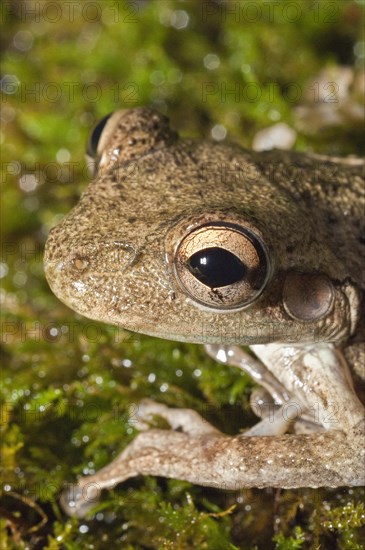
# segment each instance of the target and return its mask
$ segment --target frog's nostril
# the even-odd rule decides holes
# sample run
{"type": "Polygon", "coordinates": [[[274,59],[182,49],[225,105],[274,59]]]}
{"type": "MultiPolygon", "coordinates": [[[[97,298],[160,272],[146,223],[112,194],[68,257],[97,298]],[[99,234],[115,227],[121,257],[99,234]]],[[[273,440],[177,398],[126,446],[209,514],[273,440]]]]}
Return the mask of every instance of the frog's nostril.
{"type": "Polygon", "coordinates": [[[89,266],[90,262],[88,258],[86,257],[76,256],[73,260],[73,264],[76,269],[81,272],[86,270],[89,266]]]}

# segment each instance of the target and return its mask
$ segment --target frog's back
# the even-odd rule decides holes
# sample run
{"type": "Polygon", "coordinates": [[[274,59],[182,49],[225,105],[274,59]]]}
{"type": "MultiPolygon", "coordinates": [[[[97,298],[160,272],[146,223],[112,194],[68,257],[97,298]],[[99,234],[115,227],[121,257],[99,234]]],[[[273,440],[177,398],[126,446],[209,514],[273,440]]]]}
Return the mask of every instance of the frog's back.
{"type": "Polygon", "coordinates": [[[351,157],[347,158],[330,157],[319,155],[311,155],[275,150],[254,154],[255,161],[269,180],[288,193],[306,209],[309,217],[326,244],[346,267],[351,279],[365,291],[365,272],[364,268],[365,256],[365,163],[363,159],[351,157]]]}

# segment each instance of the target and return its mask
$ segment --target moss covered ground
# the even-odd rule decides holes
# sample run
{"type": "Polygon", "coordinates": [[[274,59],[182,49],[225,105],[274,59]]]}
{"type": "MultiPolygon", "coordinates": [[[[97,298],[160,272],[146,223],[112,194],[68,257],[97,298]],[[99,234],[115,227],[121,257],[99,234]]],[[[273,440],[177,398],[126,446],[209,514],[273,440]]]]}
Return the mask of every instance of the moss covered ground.
{"type": "MultiPolygon", "coordinates": [[[[198,487],[184,482],[157,478],[135,478],[105,493],[94,513],[84,520],[66,518],[57,499],[64,484],[102,467],[134,438],[133,418],[139,398],[148,396],[169,405],[194,408],[229,434],[255,422],[248,403],[253,382],[238,370],[213,363],[199,346],[174,343],[132,334],[82,318],[60,303],[47,287],[42,266],[42,252],[48,232],[76,202],[87,181],[83,156],[89,130],[99,118],[117,108],[150,105],[169,115],[173,124],[184,136],[203,137],[225,136],[250,147],[257,131],[280,121],[296,128],[295,107],[304,100],[306,84],[325,67],[361,66],[365,47],[361,31],[364,3],[360,0],[230,1],[130,1],[62,2],[13,0],[2,2],[2,237],[1,290],[2,322],[1,435],[2,457],[2,487],[0,507],[0,549],[97,549],[268,549],[335,548],[353,550],[362,548],[364,517],[363,488],[344,488],[333,490],[249,490],[233,493],[198,487]]],[[[344,119],[339,126],[318,132],[298,130],[295,149],[333,154],[360,153],[360,131],[344,119]]]]}

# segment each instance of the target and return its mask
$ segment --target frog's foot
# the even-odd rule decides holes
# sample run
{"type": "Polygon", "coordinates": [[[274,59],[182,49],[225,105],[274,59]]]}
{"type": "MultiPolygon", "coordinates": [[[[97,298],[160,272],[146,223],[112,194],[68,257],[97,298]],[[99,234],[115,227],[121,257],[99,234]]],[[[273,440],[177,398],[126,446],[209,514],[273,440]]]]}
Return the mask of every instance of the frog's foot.
{"type": "Polygon", "coordinates": [[[67,487],[63,491],[60,498],[60,503],[63,510],[70,516],[75,516],[81,518],[85,517],[88,513],[99,501],[101,490],[101,488],[98,483],[90,483],[86,484],[67,484],[67,487]]]}
{"type": "Polygon", "coordinates": [[[304,405],[296,399],[292,400],[288,392],[280,382],[261,361],[253,357],[239,346],[230,346],[218,344],[207,344],[204,349],[211,357],[223,363],[238,367],[250,375],[261,387],[253,390],[250,400],[251,410],[262,420],[243,435],[278,435],[283,434],[290,430],[296,433],[311,433],[324,431],[323,427],[312,419],[305,409],[304,405]]]}
{"type": "MultiPolygon", "coordinates": [[[[191,436],[224,435],[218,429],[213,426],[195,411],[190,409],[173,409],[163,404],[154,401],[150,399],[143,399],[138,406],[138,412],[133,422],[133,426],[140,431],[150,430],[155,416],[161,417],[171,425],[172,430],[190,435],[191,436]]],[[[78,484],[69,484],[62,494],[60,499],[61,505],[65,512],[71,516],[84,517],[98,502],[101,489],[110,485],[100,485],[99,481],[95,482],[90,481],[90,477],[86,477],[81,479],[78,484]]],[[[124,451],[127,452],[134,442],[124,451]]],[[[162,433],[167,434],[168,430],[163,430],[162,433]]],[[[122,454],[118,459],[120,462],[122,454]]],[[[101,470],[98,475],[105,470],[101,470]]],[[[112,464],[105,468],[109,468],[112,464]]]]}
{"type": "MultiPolygon", "coordinates": [[[[149,399],[145,399],[140,402],[138,410],[138,423],[134,425],[138,430],[143,431],[150,428],[154,416],[159,416],[166,420],[170,425],[173,430],[182,432],[194,436],[207,434],[220,435],[224,435],[195,411],[190,409],[180,409],[170,408],[165,405],[155,402],[149,399]]],[[[262,435],[279,435],[287,432],[296,419],[297,409],[292,408],[287,411],[277,406],[272,405],[272,401],[269,395],[266,397],[271,401],[266,401],[264,405],[271,405],[268,407],[262,407],[263,410],[268,409],[266,414],[261,415],[262,420],[248,430],[243,433],[243,435],[257,436],[262,435]]]]}
{"type": "Polygon", "coordinates": [[[191,409],[180,409],[170,408],[163,404],[158,403],[150,399],[143,399],[139,404],[138,408],[137,421],[134,425],[140,432],[150,428],[154,416],[159,416],[166,420],[170,425],[173,430],[182,432],[193,436],[197,435],[212,434],[221,434],[221,432],[202,417],[195,411],[191,409]]]}
{"type": "Polygon", "coordinates": [[[287,415],[283,406],[276,405],[268,392],[262,388],[255,388],[252,393],[250,399],[251,410],[261,419],[257,424],[242,433],[246,436],[258,436],[281,435],[290,430],[296,419],[296,415],[291,410],[287,415]]]}
{"type": "Polygon", "coordinates": [[[244,433],[244,435],[278,435],[286,433],[289,431],[298,434],[321,432],[326,431],[321,425],[313,421],[307,413],[302,411],[302,407],[298,408],[298,403],[293,400],[285,402],[283,406],[276,405],[268,391],[261,387],[253,388],[250,398],[251,410],[262,420],[260,422],[244,433]]]}
{"type": "Polygon", "coordinates": [[[280,405],[290,398],[285,388],[262,362],[252,356],[239,346],[232,346],[217,344],[208,344],[204,346],[209,356],[222,363],[238,367],[251,376],[256,383],[265,388],[272,397],[275,404],[280,405]]]}
{"type": "MultiPolygon", "coordinates": [[[[189,442],[195,439],[198,445],[207,438],[222,437],[227,440],[228,438],[195,411],[190,409],[173,409],[149,399],[143,399],[139,404],[138,408],[137,421],[133,421],[133,426],[140,431],[149,431],[137,437],[116,460],[93,476],[81,478],[78,484],[69,484],[61,497],[61,506],[68,515],[72,516],[83,517],[98,503],[102,488],[110,488],[123,480],[143,472],[136,471],[128,473],[128,457],[133,456],[137,461],[138,449],[145,448],[138,461],[143,463],[145,455],[149,455],[148,444],[151,433],[159,433],[161,442],[166,437],[168,441],[173,438],[172,431],[189,436],[189,442]],[[154,417],[161,417],[169,423],[173,430],[150,430],[154,417]],[[125,477],[121,478],[123,461],[125,461],[125,477]]],[[[261,392],[256,392],[256,404],[253,408],[261,420],[256,425],[242,433],[242,436],[248,437],[271,436],[284,434],[295,422],[295,408],[286,412],[283,407],[275,406],[269,394],[261,392]]],[[[296,425],[304,423],[296,421],[296,425]]],[[[163,455],[167,450],[162,450],[163,455]]]]}
{"type": "Polygon", "coordinates": [[[271,418],[274,417],[277,412],[280,408],[280,405],[276,404],[273,399],[269,392],[262,387],[255,387],[252,391],[250,397],[250,406],[255,415],[261,419],[269,417],[271,418]]]}
{"type": "Polygon", "coordinates": [[[81,517],[95,502],[95,498],[103,488],[112,488],[119,483],[138,475],[151,475],[188,481],[195,484],[228,490],[236,490],[246,487],[275,487],[290,488],[328,486],[359,485],[365,483],[363,438],[365,429],[358,425],[348,434],[335,430],[317,434],[253,437],[242,435],[228,436],[217,433],[192,434],[171,430],[155,429],[140,433],[130,445],[112,462],[94,475],[81,478],[73,491],[72,507],[63,499],[64,508],[67,513],[81,517]]]}
{"type": "Polygon", "coordinates": [[[298,404],[293,400],[285,402],[282,406],[276,405],[268,392],[262,388],[255,388],[252,393],[250,399],[250,403],[252,411],[262,420],[242,434],[246,436],[257,436],[280,435],[290,432],[298,433],[310,433],[324,431],[323,427],[309,420],[302,416],[298,417],[298,404]]]}

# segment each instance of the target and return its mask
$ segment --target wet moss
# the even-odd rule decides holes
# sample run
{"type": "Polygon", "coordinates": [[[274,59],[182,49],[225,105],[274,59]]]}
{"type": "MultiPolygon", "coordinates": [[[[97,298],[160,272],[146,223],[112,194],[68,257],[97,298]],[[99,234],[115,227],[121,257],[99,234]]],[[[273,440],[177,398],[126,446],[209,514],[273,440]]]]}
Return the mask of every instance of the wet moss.
{"type": "MultiPolygon", "coordinates": [[[[139,477],[104,493],[95,516],[80,520],[66,518],[57,502],[62,485],[109,462],[134,436],[133,420],[139,399],[147,396],[173,406],[192,407],[229,434],[254,421],[248,402],[252,382],[238,370],[214,364],[198,346],[178,344],[132,334],[80,318],[52,295],[42,272],[42,251],[48,231],[76,202],[88,178],[83,156],[88,133],[95,121],[116,108],[150,104],[169,115],[183,135],[211,137],[213,126],[223,125],[229,137],[249,147],[257,131],[280,120],[295,127],[294,108],[302,101],[306,83],[325,66],[361,63],[360,32],[363,3],[359,1],[316,2],[296,0],[289,9],[283,0],[275,2],[275,12],[269,11],[268,2],[199,2],[157,1],[69,3],[58,9],[52,1],[2,3],[3,42],[2,87],[4,137],[2,153],[3,183],[2,250],[2,310],[3,314],[1,443],[2,449],[1,547],[5,549],[38,548],[56,549],[97,548],[212,548],[359,548],[364,519],[362,488],[318,491],[247,490],[236,494],[193,486],[184,482],[139,477]],[[299,89],[298,99],[290,94],[299,89]]],[[[342,154],[361,151],[360,135],[346,119],[341,126],[312,135],[298,129],[296,149],[342,154]]]]}

